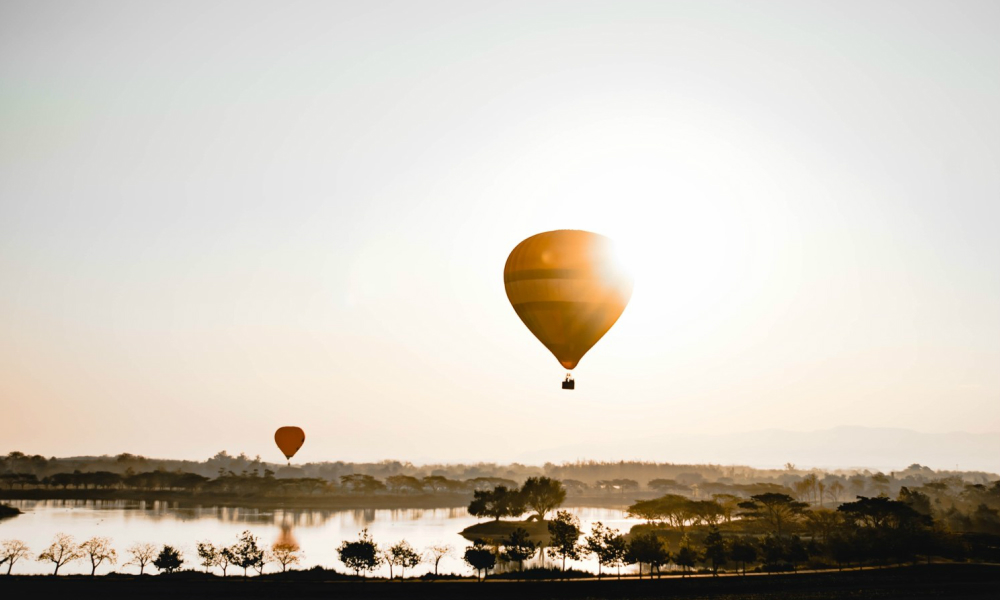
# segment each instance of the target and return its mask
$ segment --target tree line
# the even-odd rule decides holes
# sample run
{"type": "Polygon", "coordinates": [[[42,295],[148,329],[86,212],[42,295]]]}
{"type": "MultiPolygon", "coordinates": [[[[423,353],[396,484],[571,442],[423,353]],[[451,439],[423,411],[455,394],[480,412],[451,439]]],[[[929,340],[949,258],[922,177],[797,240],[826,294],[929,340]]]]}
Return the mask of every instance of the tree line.
{"type": "MultiPolygon", "coordinates": [[[[320,480],[337,485],[343,475],[368,475],[386,485],[386,492],[394,493],[389,477],[404,476],[421,481],[429,477],[441,477],[458,483],[487,477],[522,482],[530,477],[544,476],[563,481],[569,495],[620,495],[651,492],[711,495],[720,491],[717,487],[743,488],[757,484],[769,484],[791,489],[795,495],[809,494],[812,502],[834,502],[862,495],[896,494],[902,486],[912,488],[928,482],[950,478],[961,482],[986,484],[998,478],[995,474],[978,472],[936,471],[917,464],[890,473],[872,472],[864,469],[831,471],[800,469],[789,463],[783,469],[760,469],[744,466],[699,465],[632,461],[605,462],[593,461],[537,465],[484,463],[415,465],[408,462],[390,460],[370,463],[336,462],[309,463],[291,466],[241,454],[235,455],[222,451],[204,461],[157,459],[126,453],[110,456],[62,458],[30,455],[14,451],[0,457],[0,475],[24,475],[26,479],[0,479],[0,486],[32,486],[52,475],[105,472],[124,476],[150,472],[189,473],[212,479],[225,474],[239,475],[271,471],[276,479],[296,478],[320,480]]],[[[399,489],[409,489],[404,480],[400,480],[399,489]]],[[[759,493],[763,490],[745,490],[750,493],[759,493]]],[[[85,485],[103,485],[93,481],[85,485]]]]}
{"type": "MultiPolygon", "coordinates": [[[[84,490],[150,492],[180,492],[194,494],[264,497],[270,496],[287,497],[337,495],[382,495],[469,494],[490,491],[499,486],[511,490],[519,488],[518,482],[511,478],[482,476],[463,480],[450,479],[441,475],[416,476],[406,475],[391,475],[382,479],[363,473],[341,474],[335,481],[313,477],[279,477],[270,469],[235,472],[222,470],[213,478],[190,472],[159,469],[138,472],[129,469],[122,473],[107,471],[78,471],[53,473],[42,477],[28,472],[0,472],[0,490],[84,490]]],[[[629,479],[599,480],[592,485],[573,479],[561,480],[562,486],[568,496],[606,496],[627,502],[633,497],[668,493],[690,497],[707,499],[722,495],[745,497],[767,493],[786,493],[811,505],[832,506],[856,496],[896,495],[903,489],[926,489],[934,499],[942,497],[940,490],[951,491],[962,490],[965,486],[988,485],[990,481],[971,483],[960,477],[952,476],[930,479],[908,477],[900,480],[881,473],[847,476],[827,474],[822,478],[811,472],[784,485],[772,482],[730,483],[722,481],[704,481],[689,483],[697,478],[668,479],[656,478],[643,483],[629,479]],[[911,486],[901,485],[904,481],[913,482],[911,486]]],[[[554,479],[546,476],[531,476],[523,480],[554,479]]]]}

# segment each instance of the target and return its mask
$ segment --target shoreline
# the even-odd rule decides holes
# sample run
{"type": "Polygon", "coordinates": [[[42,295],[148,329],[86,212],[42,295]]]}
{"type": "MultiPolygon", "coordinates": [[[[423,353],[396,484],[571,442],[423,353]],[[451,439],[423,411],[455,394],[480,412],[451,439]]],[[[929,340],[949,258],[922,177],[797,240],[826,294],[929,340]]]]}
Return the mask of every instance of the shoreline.
{"type": "MultiPolygon", "coordinates": [[[[417,509],[466,508],[472,498],[471,494],[459,493],[359,495],[340,495],[279,498],[209,494],[194,494],[172,491],[159,492],[120,490],[47,490],[34,489],[30,490],[0,490],[0,502],[19,501],[92,501],[165,502],[184,507],[232,507],[268,509],[335,510],[366,509],[417,509]]],[[[626,509],[631,503],[631,498],[592,496],[568,497],[561,507],[567,508],[576,507],[626,509]]]]}

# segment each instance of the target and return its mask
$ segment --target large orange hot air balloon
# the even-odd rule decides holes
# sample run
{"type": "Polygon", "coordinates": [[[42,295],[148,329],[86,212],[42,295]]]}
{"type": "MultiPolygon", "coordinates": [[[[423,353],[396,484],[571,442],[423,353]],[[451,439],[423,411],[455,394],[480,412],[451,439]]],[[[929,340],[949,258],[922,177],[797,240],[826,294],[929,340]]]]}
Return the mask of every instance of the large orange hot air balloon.
{"type": "MultiPolygon", "coordinates": [[[[552,352],[563,367],[572,371],[586,353],[614,324],[621,315],[631,296],[632,280],[616,259],[611,240],[595,233],[576,230],[558,230],[538,234],[526,239],[516,246],[508,258],[504,270],[504,281],[507,295],[515,311],[530,331],[552,352]]],[[[573,390],[574,382],[568,373],[562,387],[573,390]]]]}
{"type": "Polygon", "coordinates": [[[274,437],[276,444],[289,461],[303,445],[305,438],[304,432],[301,428],[293,426],[284,426],[276,430],[274,437]]]}

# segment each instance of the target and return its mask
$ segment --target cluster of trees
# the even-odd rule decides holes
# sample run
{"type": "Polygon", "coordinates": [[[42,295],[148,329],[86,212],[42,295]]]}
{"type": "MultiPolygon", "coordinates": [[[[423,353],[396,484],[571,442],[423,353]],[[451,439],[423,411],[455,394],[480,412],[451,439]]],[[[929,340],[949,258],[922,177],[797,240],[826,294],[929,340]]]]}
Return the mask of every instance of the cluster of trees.
{"type": "Polygon", "coordinates": [[[488,517],[498,520],[504,517],[516,518],[529,511],[533,511],[535,519],[544,520],[547,514],[562,504],[566,497],[566,490],[561,482],[547,477],[529,477],[521,487],[502,485],[497,486],[490,490],[475,490],[468,510],[471,515],[479,517],[488,517]]]}
{"type": "MultiPolygon", "coordinates": [[[[293,542],[279,542],[268,548],[260,545],[258,538],[245,530],[234,545],[217,547],[210,542],[198,542],[197,549],[200,564],[207,569],[218,567],[225,577],[228,566],[241,567],[245,576],[250,568],[261,574],[268,563],[279,563],[283,572],[291,565],[298,564],[302,557],[301,549],[293,542]]],[[[94,537],[78,544],[70,534],[58,533],[50,545],[35,557],[39,562],[48,562],[53,564],[53,575],[58,575],[59,569],[68,564],[82,560],[89,561],[92,577],[100,566],[117,564],[119,555],[108,537],[94,537]]],[[[143,575],[146,567],[151,564],[161,572],[170,573],[180,568],[184,562],[181,551],[169,545],[165,545],[160,548],[150,543],[135,543],[125,550],[128,559],[122,566],[132,565],[138,568],[143,575]]],[[[0,542],[0,565],[6,565],[8,575],[17,561],[33,556],[30,549],[24,541],[13,539],[0,542]]]]}
{"type": "Polygon", "coordinates": [[[1000,480],[989,485],[965,484],[958,493],[946,494],[946,484],[932,483],[913,490],[903,487],[894,499],[884,495],[872,497],[858,496],[854,501],[840,503],[835,509],[811,505],[788,494],[769,492],[745,498],[718,495],[711,500],[695,500],[671,494],[652,500],[635,502],[629,509],[630,515],[647,520],[647,525],[634,528],[633,536],[650,534],[659,537],[667,548],[685,549],[697,561],[708,562],[713,572],[729,562],[758,564],[762,570],[792,570],[807,560],[819,565],[880,564],[911,561],[937,556],[959,559],[973,557],[991,561],[1000,557],[1000,480]]]}
{"type": "Polygon", "coordinates": [[[269,548],[262,546],[257,537],[247,530],[240,534],[236,543],[229,546],[217,546],[210,541],[197,542],[197,552],[200,564],[208,571],[213,568],[219,568],[223,576],[227,575],[227,570],[230,566],[243,569],[243,577],[251,569],[262,575],[267,564],[276,562],[284,573],[290,565],[299,564],[304,557],[297,543],[289,540],[278,541],[269,548]]]}
{"type": "Polygon", "coordinates": [[[390,569],[390,579],[395,578],[395,568],[399,568],[400,578],[405,577],[405,570],[416,566],[426,561],[434,566],[434,576],[438,576],[439,563],[443,558],[452,554],[453,548],[448,545],[435,545],[428,548],[423,555],[419,553],[405,540],[384,548],[378,546],[365,529],[360,534],[358,540],[342,542],[337,550],[340,561],[357,575],[365,575],[385,563],[390,569]]]}
{"type": "MultiPolygon", "coordinates": [[[[197,542],[198,563],[208,572],[216,568],[226,577],[229,567],[242,569],[244,578],[252,571],[262,575],[268,564],[277,564],[284,573],[291,566],[300,564],[305,555],[295,541],[279,541],[269,547],[262,545],[258,537],[248,531],[243,531],[232,545],[218,546],[208,541],[197,542]]],[[[405,570],[425,562],[432,565],[437,577],[440,561],[455,551],[450,545],[433,545],[420,554],[405,540],[381,549],[364,529],[357,540],[343,542],[337,551],[342,562],[357,575],[364,575],[385,563],[390,569],[390,579],[395,576],[395,568],[399,568],[399,577],[405,577],[405,570]]],[[[95,537],[78,544],[71,535],[58,533],[50,545],[35,557],[39,562],[50,562],[53,566],[53,575],[58,575],[59,569],[68,564],[82,560],[89,560],[92,577],[101,565],[114,565],[118,563],[118,552],[107,537],[95,537]]],[[[138,567],[141,575],[150,564],[164,573],[171,573],[181,568],[185,561],[181,551],[169,545],[158,547],[149,543],[135,543],[126,550],[128,560],[122,564],[138,567]]],[[[34,556],[25,542],[11,539],[0,542],[0,566],[5,566],[8,576],[18,561],[34,556]]]]}
{"type": "MultiPolygon", "coordinates": [[[[113,565],[118,563],[118,551],[112,547],[112,541],[106,537],[94,537],[78,544],[71,535],[59,533],[54,538],[50,545],[35,557],[37,561],[50,563],[54,566],[53,575],[58,575],[59,569],[67,564],[86,559],[90,564],[92,576],[96,575],[97,569],[102,565],[113,565]]],[[[171,572],[179,568],[183,562],[178,551],[170,546],[165,545],[158,551],[155,545],[146,543],[135,543],[126,550],[129,558],[123,565],[138,565],[142,574],[147,564],[151,564],[163,572],[171,572]]],[[[8,576],[17,562],[31,557],[32,553],[27,544],[20,540],[13,539],[0,542],[0,566],[6,564],[8,576]]]]}
{"type": "Polygon", "coordinates": [[[598,564],[598,578],[602,577],[605,569],[615,568],[620,579],[622,567],[638,563],[640,578],[644,564],[650,573],[672,563],[678,564],[684,574],[708,554],[697,549],[689,538],[685,538],[678,552],[671,553],[665,540],[650,531],[624,534],[599,522],[594,523],[589,535],[583,536],[578,517],[566,511],[558,511],[548,525],[549,542],[547,546],[532,541],[527,531],[521,528],[516,529],[508,536],[499,540],[477,539],[466,549],[463,559],[475,570],[480,579],[500,562],[516,564],[519,572],[523,570],[523,563],[544,550],[548,557],[560,562],[560,571],[566,572],[566,560],[579,560],[592,555],[598,564]]]}

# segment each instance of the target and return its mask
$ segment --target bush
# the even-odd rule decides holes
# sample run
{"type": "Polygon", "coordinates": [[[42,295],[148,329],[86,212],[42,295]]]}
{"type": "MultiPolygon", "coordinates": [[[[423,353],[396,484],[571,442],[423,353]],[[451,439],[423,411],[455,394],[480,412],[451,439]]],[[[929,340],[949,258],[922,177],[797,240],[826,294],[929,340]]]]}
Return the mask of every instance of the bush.
{"type": "Polygon", "coordinates": [[[442,573],[437,575],[433,573],[426,573],[416,578],[417,579],[425,581],[448,580],[456,580],[469,579],[469,576],[461,575],[450,573],[446,574],[442,573]]]}
{"type": "Polygon", "coordinates": [[[594,577],[594,574],[570,568],[565,571],[555,568],[534,567],[520,571],[515,571],[489,575],[488,579],[516,580],[521,579],[542,580],[572,578],[594,577]]]}

